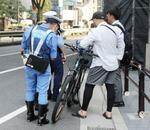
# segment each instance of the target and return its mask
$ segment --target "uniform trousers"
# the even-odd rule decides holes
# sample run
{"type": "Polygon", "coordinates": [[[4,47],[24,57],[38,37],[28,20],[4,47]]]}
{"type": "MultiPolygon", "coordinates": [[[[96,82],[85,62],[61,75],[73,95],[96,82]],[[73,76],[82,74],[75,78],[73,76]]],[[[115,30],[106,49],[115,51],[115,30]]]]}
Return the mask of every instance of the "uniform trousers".
{"type": "Polygon", "coordinates": [[[26,84],[27,87],[26,88],[26,93],[25,100],[28,101],[34,101],[35,97],[35,93],[38,92],[39,96],[38,94],[38,104],[39,104],[43,105],[48,104],[47,92],[49,87],[49,84],[51,76],[51,72],[50,65],[49,65],[45,73],[40,73],[37,71],[28,67],[25,67],[26,84]]]}

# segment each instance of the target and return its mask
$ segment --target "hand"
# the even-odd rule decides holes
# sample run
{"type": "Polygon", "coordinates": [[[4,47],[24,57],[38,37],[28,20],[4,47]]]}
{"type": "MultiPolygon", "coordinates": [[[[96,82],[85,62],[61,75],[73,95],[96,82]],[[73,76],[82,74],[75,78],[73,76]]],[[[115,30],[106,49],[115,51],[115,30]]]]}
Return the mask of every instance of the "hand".
{"type": "Polygon", "coordinates": [[[20,52],[21,55],[25,54],[24,53],[24,49],[21,49],[20,52]]]}
{"type": "Polygon", "coordinates": [[[66,62],[66,56],[67,55],[63,54],[61,55],[62,61],[62,62],[66,62]]]}

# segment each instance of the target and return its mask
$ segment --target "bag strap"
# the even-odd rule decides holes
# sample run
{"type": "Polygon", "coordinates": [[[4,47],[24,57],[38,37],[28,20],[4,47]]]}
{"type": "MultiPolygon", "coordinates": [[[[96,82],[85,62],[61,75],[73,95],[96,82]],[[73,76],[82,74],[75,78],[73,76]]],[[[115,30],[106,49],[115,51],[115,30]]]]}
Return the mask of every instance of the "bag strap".
{"type": "Polygon", "coordinates": [[[100,26],[104,26],[111,30],[115,35],[117,35],[115,31],[113,29],[106,25],[102,25],[100,26]]]}
{"type": "Polygon", "coordinates": [[[121,25],[117,24],[113,24],[113,26],[117,26],[125,35],[125,30],[121,25]]]}
{"type": "MultiPolygon", "coordinates": [[[[45,34],[43,35],[38,44],[34,52],[33,48],[34,42],[34,37],[31,37],[31,43],[32,49],[31,53],[36,56],[37,56],[45,40],[48,35],[48,34],[52,32],[51,30],[47,30],[45,34]]],[[[37,27],[33,30],[34,31],[37,27]]]]}
{"type": "Polygon", "coordinates": [[[36,26],[32,28],[30,36],[31,36],[30,51],[32,54],[33,52],[33,44],[32,43],[34,42],[34,38],[32,36],[32,32],[34,32],[37,28],[37,24],[36,26]]]}

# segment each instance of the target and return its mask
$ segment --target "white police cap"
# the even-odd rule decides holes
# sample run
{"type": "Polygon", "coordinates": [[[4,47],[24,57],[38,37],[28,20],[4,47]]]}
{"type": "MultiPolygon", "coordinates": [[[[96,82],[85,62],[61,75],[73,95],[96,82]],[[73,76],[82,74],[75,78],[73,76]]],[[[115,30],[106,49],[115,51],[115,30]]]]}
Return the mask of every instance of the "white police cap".
{"type": "Polygon", "coordinates": [[[50,11],[43,13],[43,15],[45,19],[51,16],[57,15],[57,12],[53,11],[50,11]]]}
{"type": "Polygon", "coordinates": [[[43,14],[43,15],[45,19],[48,23],[61,23],[63,21],[55,15],[57,15],[57,12],[53,11],[49,11],[43,14]]]}

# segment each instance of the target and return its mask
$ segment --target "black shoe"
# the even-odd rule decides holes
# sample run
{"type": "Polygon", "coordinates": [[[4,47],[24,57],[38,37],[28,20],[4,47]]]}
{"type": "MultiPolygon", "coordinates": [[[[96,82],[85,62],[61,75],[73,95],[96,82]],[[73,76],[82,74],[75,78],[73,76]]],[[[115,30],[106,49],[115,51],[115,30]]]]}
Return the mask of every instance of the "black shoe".
{"type": "Polygon", "coordinates": [[[112,119],[112,117],[108,117],[106,114],[106,112],[104,112],[103,114],[103,118],[104,117],[107,119],[112,119]]]}
{"type": "Polygon", "coordinates": [[[46,118],[47,114],[46,114],[48,111],[47,106],[49,105],[45,104],[47,105],[41,105],[39,104],[38,118],[38,120],[37,124],[41,126],[49,123],[49,120],[46,118]]]}
{"type": "Polygon", "coordinates": [[[75,112],[77,113],[72,113],[72,117],[73,116],[84,119],[84,118],[88,117],[86,115],[84,116],[80,114],[78,113],[80,112],[75,112]]]}
{"type": "Polygon", "coordinates": [[[121,102],[114,102],[113,107],[124,107],[125,106],[124,101],[119,101],[121,102]]]}
{"type": "Polygon", "coordinates": [[[26,101],[27,111],[27,121],[29,121],[29,122],[33,121],[37,119],[37,116],[35,116],[34,111],[34,101],[26,101]]]}

